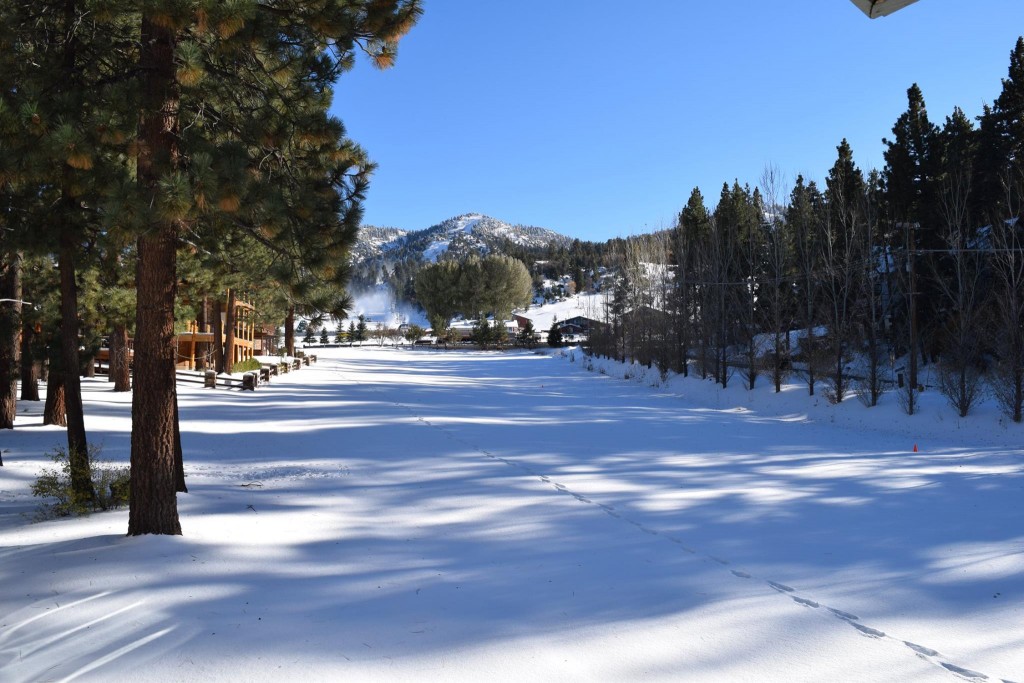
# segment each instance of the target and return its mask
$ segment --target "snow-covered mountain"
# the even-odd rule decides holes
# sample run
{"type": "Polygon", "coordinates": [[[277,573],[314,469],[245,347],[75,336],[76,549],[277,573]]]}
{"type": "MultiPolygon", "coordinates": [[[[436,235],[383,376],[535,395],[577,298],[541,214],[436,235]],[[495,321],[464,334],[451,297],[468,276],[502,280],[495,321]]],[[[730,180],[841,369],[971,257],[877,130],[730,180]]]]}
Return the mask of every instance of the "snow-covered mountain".
{"type": "Polygon", "coordinates": [[[462,259],[472,254],[486,255],[491,253],[508,254],[529,261],[543,257],[549,246],[565,246],[572,242],[571,238],[543,228],[510,224],[481,214],[472,213],[454,217],[422,230],[410,231],[392,227],[363,226],[360,231],[358,241],[353,251],[352,272],[349,288],[354,300],[353,314],[364,314],[373,320],[397,324],[401,322],[427,323],[415,302],[413,283],[418,269],[443,257],[462,259]]]}
{"type": "Polygon", "coordinates": [[[411,258],[422,263],[435,262],[443,255],[448,254],[461,259],[471,253],[484,254],[505,251],[510,245],[531,250],[541,250],[553,244],[561,246],[570,243],[572,239],[553,231],[533,226],[513,225],[482,214],[470,213],[451,218],[425,229],[411,232],[395,228],[363,227],[353,254],[353,264],[357,266],[374,261],[382,265],[399,260],[411,258]]]}

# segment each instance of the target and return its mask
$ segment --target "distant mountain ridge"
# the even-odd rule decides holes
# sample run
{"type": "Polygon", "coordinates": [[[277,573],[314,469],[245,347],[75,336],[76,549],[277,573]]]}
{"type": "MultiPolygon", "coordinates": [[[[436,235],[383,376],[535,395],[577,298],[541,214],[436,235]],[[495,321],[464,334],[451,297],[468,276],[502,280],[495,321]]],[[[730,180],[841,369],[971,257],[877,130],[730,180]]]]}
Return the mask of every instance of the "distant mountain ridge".
{"type": "Polygon", "coordinates": [[[357,243],[353,251],[353,265],[358,268],[373,262],[382,266],[401,260],[411,259],[422,264],[431,263],[446,255],[461,259],[473,254],[505,253],[515,246],[519,250],[540,251],[552,246],[567,246],[573,239],[548,229],[532,226],[515,225],[478,213],[468,213],[448,219],[426,229],[410,231],[392,227],[365,226],[361,229],[357,243]]]}
{"type": "Polygon", "coordinates": [[[349,291],[355,301],[354,312],[370,315],[376,320],[412,320],[423,319],[415,293],[415,279],[420,269],[441,259],[463,260],[471,255],[499,254],[521,259],[531,270],[537,263],[548,263],[554,254],[563,254],[578,241],[549,229],[533,226],[515,225],[478,213],[469,213],[453,217],[425,229],[410,231],[396,227],[362,226],[352,255],[349,291]]]}

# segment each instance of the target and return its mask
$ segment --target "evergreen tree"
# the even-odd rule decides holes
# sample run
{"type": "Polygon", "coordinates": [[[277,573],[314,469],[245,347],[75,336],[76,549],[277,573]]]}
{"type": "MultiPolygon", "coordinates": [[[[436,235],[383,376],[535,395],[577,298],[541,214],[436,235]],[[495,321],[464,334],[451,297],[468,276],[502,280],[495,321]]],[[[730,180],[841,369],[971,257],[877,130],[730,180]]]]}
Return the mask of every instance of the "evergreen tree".
{"type": "MultiPolygon", "coordinates": [[[[912,275],[919,268],[917,255],[921,249],[932,250],[942,248],[936,229],[938,222],[935,215],[936,202],[935,198],[936,152],[938,128],[930,122],[920,88],[915,83],[908,91],[908,109],[898,119],[893,128],[893,140],[883,139],[886,148],[884,155],[886,164],[882,174],[886,212],[892,224],[891,231],[894,237],[891,249],[903,255],[899,269],[912,275]]],[[[923,283],[907,282],[905,288],[910,387],[917,387],[918,331],[933,320],[935,296],[923,283]]]]}
{"type": "Polygon", "coordinates": [[[800,344],[801,355],[805,363],[809,396],[814,396],[816,380],[816,365],[815,328],[818,323],[819,315],[818,305],[820,298],[818,287],[821,252],[818,247],[823,200],[814,181],[805,184],[803,176],[797,176],[786,212],[786,220],[793,243],[792,249],[795,256],[795,298],[800,304],[799,315],[803,324],[803,335],[800,344]]]}
{"type": "Polygon", "coordinates": [[[865,182],[861,172],[854,163],[852,149],[844,138],[837,148],[838,156],[827,178],[825,219],[820,241],[824,274],[820,283],[824,317],[828,327],[830,371],[828,377],[830,385],[829,399],[837,403],[843,400],[849,387],[849,377],[845,366],[849,362],[851,344],[854,340],[856,314],[860,293],[857,286],[862,282],[860,276],[860,259],[865,257],[861,250],[865,216],[864,212],[865,182]]]}
{"type": "Polygon", "coordinates": [[[527,319],[525,326],[520,331],[518,337],[518,342],[522,345],[532,349],[534,346],[536,341],[535,337],[536,333],[531,320],[527,319]]]}
{"type": "Polygon", "coordinates": [[[175,404],[173,351],[163,341],[172,336],[177,239],[201,218],[212,234],[247,225],[250,235],[301,257],[289,262],[306,266],[334,259],[336,269],[357,226],[370,166],[358,148],[343,138],[341,124],[326,117],[332,81],[353,63],[354,50],[363,48],[381,67],[392,64],[397,41],[420,14],[417,0],[359,0],[264,4],[242,1],[226,4],[207,0],[183,5],[144,7],[141,17],[139,136],[136,191],[128,194],[139,214],[139,261],[135,391],[133,397],[132,472],[129,534],[180,533],[173,487],[173,413],[175,404]],[[255,220],[268,211],[274,220],[255,220]]]}
{"type": "Polygon", "coordinates": [[[986,106],[980,119],[979,143],[976,188],[972,205],[974,215],[990,220],[1004,219],[1010,215],[1012,202],[1007,200],[1006,189],[1024,176],[1024,37],[1019,37],[1010,55],[1010,62],[1007,77],[1002,80],[1002,89],[992,106],[986,106]]]}
{"type": "MultiPolygon", "coordinates": [[[[685,207],[681,210],[672,238],[672,251],[676,268],[676,278],[674,315],[675,325],[675,343],[678,349],[676,371],[688,376],[690,352],[694,341],[695,325],[701,313],[698,298],[700,292],[698,266],[698,250],[709,234],[709,215],[699,188],[695,187],[692,191],[685,207]]],[[[699,335],[703,351],[703,335],[699,335]]]]}
{"type": "Polygon", "coordinates": [[[560,347],[562,344],[562,336],[561,329],[556,319],[552,323],[548,331],[548,344],[552,347],[560,347]]]}

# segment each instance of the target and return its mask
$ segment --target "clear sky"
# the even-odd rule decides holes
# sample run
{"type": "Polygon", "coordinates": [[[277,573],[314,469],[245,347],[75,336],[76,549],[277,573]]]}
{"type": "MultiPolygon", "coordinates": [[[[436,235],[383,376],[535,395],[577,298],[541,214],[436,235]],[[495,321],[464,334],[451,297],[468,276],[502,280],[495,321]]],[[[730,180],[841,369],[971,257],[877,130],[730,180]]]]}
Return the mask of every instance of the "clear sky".
{"type": "Polygon", "coordinates": [[[713,206],[724,181],[757,184],[766,165],[775,164],[791,182],[799,172],[820,182],[834,161],[837,144],[846,136],[862,169],[882,166],[882,140],[906,105],[906,89],[915,81],[922,87],[931,119],[940,124],[956,105],[973,118],[998,95],[1015,41],[1024,31],[1024,0],[922,0],[888,17],[870,20],[847,0],[424,0],[425,15],[402,43],[395,68],[378,72],[363,61],[337,83],[333,111],[378,164],[366,205],[366,224],[419,230],[461,213],[479,212],[510,222],[546,227],[582,239],[598,240],[670,227],[695,185],[713,206]]]}

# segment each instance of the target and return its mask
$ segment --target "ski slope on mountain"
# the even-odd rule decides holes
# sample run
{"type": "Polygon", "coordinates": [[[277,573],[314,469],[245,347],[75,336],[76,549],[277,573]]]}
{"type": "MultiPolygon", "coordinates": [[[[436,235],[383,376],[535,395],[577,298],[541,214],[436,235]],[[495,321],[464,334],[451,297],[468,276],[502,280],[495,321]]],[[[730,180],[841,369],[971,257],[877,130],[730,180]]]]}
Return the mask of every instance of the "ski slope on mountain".
{"type": "MultiPolygon", "coordinates": [[[[1024,680],[1024,469],[1018,425],[1002,425],[985,415],[958,428],[934,405],[910,428],[895,426],[896,409],[815,405],[794,385],[781,398],[679,378],[665,382],[640,370],[590,361],[575,351],[555,354],[455,352],[356,347],[320,351],[320,362],[249,393],[179,387],[189,493],[178,496],[184,537],[125,537],[125,511],[32,524],[29,486],[64,432],[40,425],[41,405],[21,403],[16,429],[0,435],[5,465],[0,482],[0,680],[276,681],[281,680],[608,680],[891,681],[1024,680]]],[[[127,461],[130,396],[113,394],[103,381],[84,380],[89,432],[105,460],[127,461]]]]}

